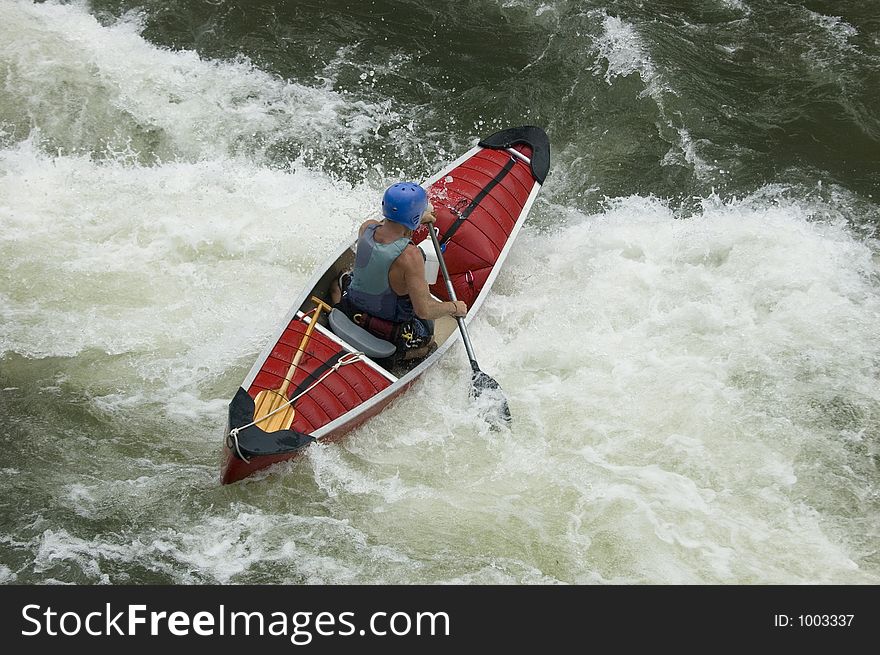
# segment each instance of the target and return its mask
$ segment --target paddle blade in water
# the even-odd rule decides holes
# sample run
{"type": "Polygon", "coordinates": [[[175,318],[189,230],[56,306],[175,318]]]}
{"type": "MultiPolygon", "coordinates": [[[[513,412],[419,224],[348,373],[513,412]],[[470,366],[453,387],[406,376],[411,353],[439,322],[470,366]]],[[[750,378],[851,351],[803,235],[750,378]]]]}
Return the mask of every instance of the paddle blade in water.
{"type": "MultiPolygon", "coordinates": [[[[493,413],[497,413],[497,418],[507,424],[512,421],[507,401],[499,384],[491,377],[481,371],[475,371],[472,380],[472,391],[474,396],[479,398],[483,401],[490,401],[486,404],[491,404],[493,413]]],[[[496,418],[493,414],[492,418],[496,418]]]]}

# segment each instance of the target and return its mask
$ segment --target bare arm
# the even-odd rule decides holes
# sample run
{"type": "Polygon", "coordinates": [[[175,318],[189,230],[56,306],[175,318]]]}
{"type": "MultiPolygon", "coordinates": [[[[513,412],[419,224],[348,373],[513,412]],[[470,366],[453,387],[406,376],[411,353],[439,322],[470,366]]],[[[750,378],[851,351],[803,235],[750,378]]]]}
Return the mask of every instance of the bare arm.
{"type": "Polygon", "coordinates": [[[427,283],[425,279],[425,268],[424,261],[421,251],[414,246],[408,246],[397,260],[403,268],[404,280],[407,294],[410,298],[416,315],[420,318],[427,320],[432,320],[447,316],[465,316],[467,312],[467,305],[462,301],[449,301],[441,302],[432,297],[427,283]]]}

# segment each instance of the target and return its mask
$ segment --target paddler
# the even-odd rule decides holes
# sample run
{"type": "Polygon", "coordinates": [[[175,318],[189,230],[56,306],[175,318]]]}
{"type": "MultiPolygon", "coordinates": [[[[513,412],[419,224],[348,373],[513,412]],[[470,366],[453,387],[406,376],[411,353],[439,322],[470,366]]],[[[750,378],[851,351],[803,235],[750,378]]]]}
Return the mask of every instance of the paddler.
{"type": "Polygon", "coordinates": [[[387,187],[382,200],[383,221],[369,219],[360,226],[354,268],[342,274],[331,290],[331,301],[351,319],[376,336],[397,345],[397,355],[406,360],[425,357],[436,348],[433,321],[444,316],[464,317],[468,306],[462,301],[438,301],[432,297],[426,280],[424,253],[410,240],[413,234],[422,224],[435,222],[435,216],[425,190],[418,183],[400,182],[387,187]]]}

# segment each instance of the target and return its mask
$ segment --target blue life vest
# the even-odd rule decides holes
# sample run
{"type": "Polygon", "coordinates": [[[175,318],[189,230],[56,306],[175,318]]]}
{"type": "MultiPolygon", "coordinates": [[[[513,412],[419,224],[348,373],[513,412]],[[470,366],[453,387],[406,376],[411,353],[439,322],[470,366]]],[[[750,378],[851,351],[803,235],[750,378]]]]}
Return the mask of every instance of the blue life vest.
{"type": "Polygon", "coordinates": [[[351,305],[373,316],[397,323],[408,321],[414,318],[414,310],[409,295],[399,295],[391,288],[388,277],[391,266],[411,242],[409,238],[403,237],[387,244],[380,243],[375,240],[375,232],[380,224],[373,224],[366,228],[358,241],[356,256],[351,282],[346,293],[346,298],[351,305]]]}

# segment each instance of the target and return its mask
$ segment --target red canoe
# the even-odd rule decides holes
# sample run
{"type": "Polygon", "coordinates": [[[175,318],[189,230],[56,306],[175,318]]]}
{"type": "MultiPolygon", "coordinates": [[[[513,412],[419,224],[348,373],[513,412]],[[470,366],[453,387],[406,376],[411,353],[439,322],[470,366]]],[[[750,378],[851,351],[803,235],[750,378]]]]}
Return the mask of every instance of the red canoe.
{"type": "MultiPolygon", "coordinates": [[[[312,442],[340,437],[384,409],[454,344],[459,337],[456,321],[449,316],[435,322],[436,351],[410,370],[397,370],[388,356],[389,345],[370,336],[345,318],[338,310],[321,313],[295,366],[294,359],[315,312],[314,296],[329,302],[330,283],[353,264],[355,242],[346,242],[311,279],[230,402],[221,474],[222,484],[235,482],[275,463],[295,458],[312,442]],[[262,390],[278,390],[283,387],[295,414],[290,428],[267,432],[254,422],[255,399],[262,390]],[[293,374],[288,385],[283,382],[292,368],[293,374]]],[[[483,303],[550,169],[549,139],[540,127],[526,126],[501,131],[483,140],[478,145],[423,184],[434,207],[439,240],[445,247],[445,260],[457,297],[468,304],[468,322],[483,303]]],[[[430,290],[441,301],[449,298],[441,275],[430,290]]],[[[430,237],[425,226],[412,236],[416,244],[430,237]]]]}

